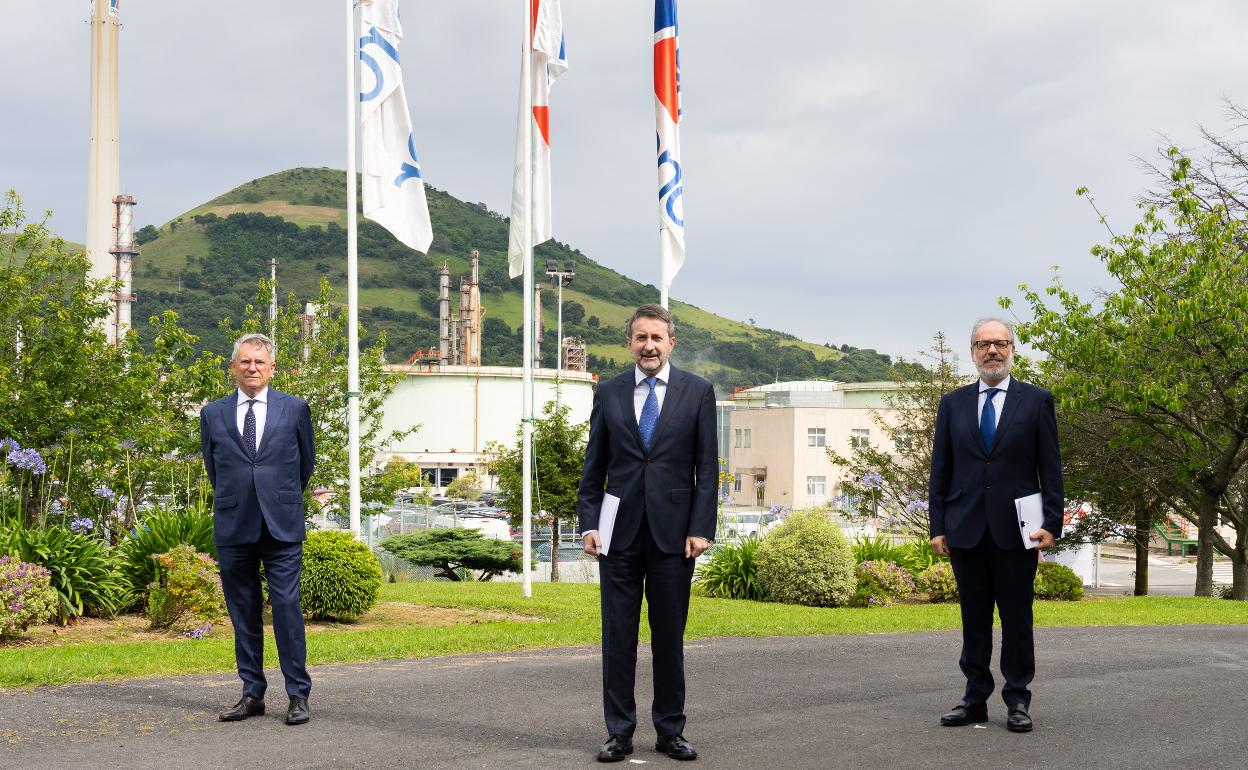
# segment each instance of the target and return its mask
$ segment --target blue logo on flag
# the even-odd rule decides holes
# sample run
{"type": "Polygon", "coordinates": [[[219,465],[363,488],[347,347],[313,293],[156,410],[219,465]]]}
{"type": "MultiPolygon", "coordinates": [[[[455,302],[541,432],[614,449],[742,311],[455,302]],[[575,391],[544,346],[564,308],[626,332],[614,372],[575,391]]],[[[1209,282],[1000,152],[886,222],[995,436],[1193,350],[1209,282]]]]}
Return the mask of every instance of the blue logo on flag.
{"type": "Polygon", "coordinates": [[[674,208],[678,199],[683,195],[682,172],[679,162],[672,158],[670,151],[664,150],[658,158],[658,165],[660,169],[665,165],[671,165],[673,172],[673,177],[659,190],[659,197],[661,201],[665,201],[665,210],[669,218],[678,226],[684,227],[683,218],[677,218],[674,208]]]}
{"type": "Polygon", "coordinates": [[[361,38],[359,42],[359,52],[360,60],[372,71],[375,81],[374,88],[367,93],[361,93],[360,100],[365,102],[375,98],[381,93],[384,87],[384,76],[380,64],[369,54],[364,51],[369,44],[375,45],[398,65],[399,55],[397,49],[383,37],[379,30],[375,26],[370,28],[369,33],[361,38]]]}
{"type": "Polygon", "coordinates": [[[422,178],[414,142],[414,135],[409,133],[407,144],[411,163],[401,163],[400,172],[393,183],[397,187],[401,187],[403,182],[410,178],[420,179],[422,178]]]}

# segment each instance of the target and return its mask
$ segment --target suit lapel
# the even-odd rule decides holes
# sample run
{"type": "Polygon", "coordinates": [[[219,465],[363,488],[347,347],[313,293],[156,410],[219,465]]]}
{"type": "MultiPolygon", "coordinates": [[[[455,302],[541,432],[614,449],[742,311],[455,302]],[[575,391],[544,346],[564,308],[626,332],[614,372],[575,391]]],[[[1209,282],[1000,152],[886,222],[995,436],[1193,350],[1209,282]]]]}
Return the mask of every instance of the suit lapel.
{"type": "Polygon", "coordinates": [[[985,444],[980,430],[979,419],[979,381],[967,387],[968,396],[965,400],[968,405],[966,409],[968,425],[977,445],[985,456],[989,451],[985,444]]]}
{"type": "Polygon", "coordinates": [[[237,405],[238,391],[236,390],[221,401],[222,407],[220,411],[226,432],[234,441],[243,454],[247,454],[242,438],[237,425],[237,405]]]}
{"type": "Polygon", "coordinates": [[[1019,402],[1022,397],[1022,390],[1017,379],[1012,378],[1010,386],[1007,392],[1005,401],[1000,418],[997,425],[994,441],[994,449],[1001,444],[1002,437],[1019,408],[1019,402]]]}
{"type": "Polygon", "coordinates": [[[264,433],[260,437],[257,452],[258,457],[270,443],[266,438],[272,435],[272,430],[281,424],[284,418],[287,400],[283,394],[270,388],[268,392],[268,398],[264,433]]]}
{"type": "Polygon", "coordinates": [[[678,408],[683,388],[684,373],[672,366],[669,370],[669,380],[667,384],[663,403],[652,440],[651,450],[657,445],[665,427],[671,420],[671,415],[675,413],[678,408]]]}
{"type": "Polygon", "coordinates": [[[641,438],[636,417],[636,411],[634,403],[634,396],[636,388],[635,370],[630,370],[622,379],[619,397],[619,403],[623,420],[634,439],[639,450],[644,454],[644,445],[641,438]]]}

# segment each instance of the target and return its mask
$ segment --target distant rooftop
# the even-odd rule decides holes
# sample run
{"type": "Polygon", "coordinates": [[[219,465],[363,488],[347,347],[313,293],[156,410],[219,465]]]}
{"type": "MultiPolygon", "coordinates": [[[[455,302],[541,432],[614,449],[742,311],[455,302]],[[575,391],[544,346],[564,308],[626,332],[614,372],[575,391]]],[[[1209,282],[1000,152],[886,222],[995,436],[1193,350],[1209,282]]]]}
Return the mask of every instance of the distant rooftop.
{"type": "Polygon", "coordinates": [[[773,407],[869,408],[886,408],[884,396],[897,390],[899,386],[891,381],[856,382],[852,383],[823,380],[808,380],[771,383],[737,390],[731,396],[734,408],[741,409],[773,407]]]}

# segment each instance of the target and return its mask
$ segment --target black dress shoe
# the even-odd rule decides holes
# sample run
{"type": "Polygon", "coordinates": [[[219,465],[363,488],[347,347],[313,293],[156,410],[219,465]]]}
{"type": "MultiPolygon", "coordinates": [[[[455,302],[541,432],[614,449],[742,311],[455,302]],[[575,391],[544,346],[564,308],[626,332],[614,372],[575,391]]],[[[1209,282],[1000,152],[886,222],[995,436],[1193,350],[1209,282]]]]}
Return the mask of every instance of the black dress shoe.
{"type": "Polygon", "coordinates": [[[656,742],[655,749],[659,752],[664,753],[672,759],[681,760],[693,760],[697,758],[699,752],[680,734],[660,736],[656,742]]]}
{"type": "Polygon", "coordinates": [[[310,719],[310,712],[307,698],[290,697],[290,699],[285,721],[289,725],[298,725],[307,723],[310,719]]]}
{"type": "Polygon", "coordinates": [[[263,698],[257,698],[250,696],[244,695],[234,706],[220,713],[218,717],[220,721],[240,721],[253,716],[259,716],[265,714],[265,706],[263,698]]]}
{"type": "Polygon", "coordinates": [[[945,726],[962,726],[975,723],[983,723],[987,721],[987,709],[986,704],[968,704],[964,702],[959,704],[940,718],[941,724],[945,726]]]}
{"type": "Polygon", "coordinates": [[[623,761],[627,755],[633,753],[633,743],[631,737],[622,735],[612,734],[602,746],[596,757],[598,762],[614,762],[623,761]]]}
{"type": "Polygon", "coordinates": [[[1009,712],[1007,720],[1007,729],[1013,732],[1030,732],[1033,728],[1033,722],[1028,713],[1027,707],[1021,704],[1011,704],[1009,707],[1009,712]]]}

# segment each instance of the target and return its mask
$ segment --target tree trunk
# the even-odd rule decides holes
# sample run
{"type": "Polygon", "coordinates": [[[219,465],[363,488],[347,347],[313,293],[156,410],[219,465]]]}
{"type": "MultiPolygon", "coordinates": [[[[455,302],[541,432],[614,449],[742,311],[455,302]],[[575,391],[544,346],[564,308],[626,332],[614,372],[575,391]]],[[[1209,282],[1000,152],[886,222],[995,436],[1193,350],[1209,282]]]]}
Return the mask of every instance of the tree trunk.
{"type": "Polygon", "coordinates": [[[1232,598],[1238,600],[1248,600],[1248,522],[1243,522],[1237,530],[1235,547],[1231,556],[1232,560],[1232,598]]]}
{"type": "Polygon", "coordinates": [[[1135,556],[1136,564],[1135,571],[1134,596],[1148,596],[1148,568],[1149,546],[1151,535],[1152,509],[1145,501],[1137,500],[1135,506],[1134,536],[1135,556]]]}
{"type": "Polygon", "coordinates": [[[1215,550],[1214,543],[1214,530],[1217,519],[1218,496],[1202,488],[1198,516],[1198,545],[1195,596],[1208,597],[1213,596],[1213,559],[1215,550]]]}
{"type": "Polygon", "coordinates": [[[552,516],[551,537],[551,574],[550,579],[551,583],[559,581],[558,562],[558,558],[560,527],[560,522],[557,516],[552,516]]]}

